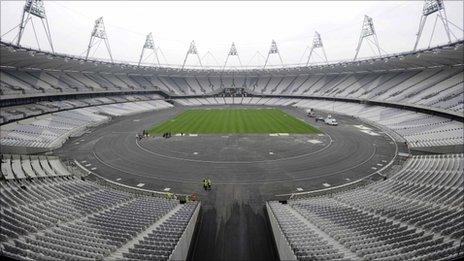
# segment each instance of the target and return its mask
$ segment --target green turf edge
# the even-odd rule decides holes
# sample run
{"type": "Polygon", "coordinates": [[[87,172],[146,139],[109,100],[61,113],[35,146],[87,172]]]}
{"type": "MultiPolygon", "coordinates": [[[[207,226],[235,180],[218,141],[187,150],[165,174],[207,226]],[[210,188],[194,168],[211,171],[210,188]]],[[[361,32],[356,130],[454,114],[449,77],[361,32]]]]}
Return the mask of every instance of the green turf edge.
{"type": "Polygon", "coordinates": [[[154,125],[149,130],[149,135],[159,135],[166,132],[191,134],[261,134],[278,133],[301,134],[313,134],[322,133],[319,129],[298,118],[288,114],[280,109],[276,108],[238,108],[234,109],[228,108],[216,109],[189,109],[174,117],[154,125]],[[235,121],[241,123],[235,125],[233,121],[227,120],[221,120],[220,116],[224,116],[225,113],[229,119],[230,115],[235,115],[235,121]]]}

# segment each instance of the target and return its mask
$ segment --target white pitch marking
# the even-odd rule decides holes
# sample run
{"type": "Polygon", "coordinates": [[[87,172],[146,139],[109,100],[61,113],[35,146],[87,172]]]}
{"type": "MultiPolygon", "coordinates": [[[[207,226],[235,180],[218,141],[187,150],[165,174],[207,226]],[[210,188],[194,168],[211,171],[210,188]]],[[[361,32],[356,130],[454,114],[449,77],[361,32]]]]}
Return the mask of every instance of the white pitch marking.
{"type": "Polygon", "coordinates": [[[346,181],[350,181],[350,178],[345,178],[346,181]]]}
{"type": "Polygon", "coordinates": [[[91,170],[96,170],[97,168],[98,167],[95,167],[91,168],[91,170]]]}
{"type": "Polygon", "coordinates": [[[135,119],[132,121],[137,122],[141,121],[139,120],[141,119],[135,119]]]}
{"type": "Polygon", "coordinates": [[[278,133],[279,136],[289,136],[289,133],[278,133]]]}
{"type": "Polygon", "coordinates": [[[140,183],[135,186],[139,187],[142,187],[146,184],[142,183],[140,183]]]}
{"type": "Polygon", "coordinates": [[[383,164],[384,163],[388,162],[386,160],[382,160],[383,164]]]}
{"type": "Polygon", "coordinates": [[[84,160],[80,162],[84,163],[88,163],[87,162],[86,160],[84,160]]]}
{"type": "Polygon", "coordinates": [[[228,138],[230,136],[220,136],[223,138],[228,138]]]}
{"type": "Polygon", "coordinates": [[[274,152],[270,151],[269,154],[270,155],[274,155],[274,152]]]}
{"type": "Polygon", "coordinates": [[[325,187],[329,187],[332,186],[328,183],[323,183],[321,184],[325,187]]]}
{"type": "Polygon", "coordinates": [[[197,134],[189,134],[189,136],[195,137],[199,135],[197,134]]]}
{"type": "Polygon", "coordinates": [[[170,191],[172,189],[168,187],[167,187],[162,190],[164,191],[170,191]]]}
{"type": "Polygon", "coordinates": [[[383,164],[377,163],[379,164],[375,164],[378,166],[383,166],[383,164]]]}
{"type": "Polygon", "coordinates": [[[377,170],[377,168],[375,167],[373,167],[370,169],[377,170]]]}
{"type": "Polygon", "coordinates": [[[78,145],[80,144],[80,142],[76,142],[73,144],[78,145]]]}
{"type": "Polygon", "coordinates": [[[317,140],[308,140],[306,141],[313,144],[317,144],[322,143],[321,141],[317,140]]]}
{"type": "Polygon", "coordinates": [[[80,141],[82,142],[86,140],[82,139],[80,141]]]}
{"type": "Polygon", "coordinates": [[[119,181],[123,178],[117,178],[116,181],[119,181]]]}
{"type": "Polygon", "coordinates": [[[365,129],[361,129],[360,131],[369,135],[374,136],[378,136],[380,135],[376,133],[369,129],[370,130],[365,129]]]}
{"type": "Polygon", "coordinates": [[[324,134],[316,134],[319,136],[324,136],[324,134]]]}
{"type": "Polygon", "coordinates": [[[276,133],[270,133],[269,136],[278,136],[278,134],[276,133]]]}
{"type": "Polygon", "coordinates": [[[198,155],[198,152],[193,152],[193,155],[198,155]]]}
{"type": "Polygon", "coordinates": [[[304,190],[300,187],[296,188],[297,191],[302,191],[304,190]]]}
{"type": "Polygon", "coordinates": [[[91,166],[91,163],[87,163],[89,164],[85,164],[84,166],[87,167],[91,166]]]}

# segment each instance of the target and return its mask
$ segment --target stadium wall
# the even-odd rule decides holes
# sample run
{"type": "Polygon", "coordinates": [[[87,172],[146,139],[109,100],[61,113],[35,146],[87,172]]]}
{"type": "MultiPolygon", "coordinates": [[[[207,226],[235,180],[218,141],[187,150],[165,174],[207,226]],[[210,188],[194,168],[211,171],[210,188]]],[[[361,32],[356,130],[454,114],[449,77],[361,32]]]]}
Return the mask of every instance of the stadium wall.
{"type": "Polygon", "coordinates": [[[276,246],[279,256],[280,260],[297,260],[297,259],[290,246],[288,242],[282,232],[271,208],[270,207],[268,202],[266,202],[266,208],[269,218],[274,238],[276,246]]]}

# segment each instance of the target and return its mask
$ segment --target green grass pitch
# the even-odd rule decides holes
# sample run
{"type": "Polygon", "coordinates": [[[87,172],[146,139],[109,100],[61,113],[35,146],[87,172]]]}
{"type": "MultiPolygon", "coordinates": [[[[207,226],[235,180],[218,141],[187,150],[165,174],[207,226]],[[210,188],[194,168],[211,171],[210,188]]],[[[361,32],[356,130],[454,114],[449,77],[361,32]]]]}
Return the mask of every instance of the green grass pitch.
{"type": "Polygon", "coordinates": [[[194,109],[186,111],[175,117],[152,127],[148,132],[152,135],[157,135],[168,132],[174,133],[199,134],[249,134],[282,133],[305,134],[321,133],[320,130],[286,113],[279,109],[194,109]]]}

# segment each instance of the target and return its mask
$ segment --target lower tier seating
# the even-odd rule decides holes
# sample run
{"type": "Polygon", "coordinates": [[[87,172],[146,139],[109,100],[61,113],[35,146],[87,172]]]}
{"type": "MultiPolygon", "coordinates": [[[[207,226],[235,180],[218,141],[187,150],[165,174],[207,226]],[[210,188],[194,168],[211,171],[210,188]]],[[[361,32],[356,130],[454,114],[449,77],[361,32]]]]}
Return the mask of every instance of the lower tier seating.
{"type": "MultiPolygon", "coordinates": [[[[123,255],[138,253],[145,246],[157,257],[162,260],[166,260],[170,257],[195,210],[199,204],[195,202],[180,204],[175,200],[135,194],[110,188],[91,181],[85,181],[72,175],[58,173],[58,176],[23,179],[0,180],[0,204],[1,208],[0,237],[0,248],[2,256],[20,260],[91,260],[114,259],[119,250],[150,228],[150,234],[141,241],[149,244],[135,246],[123,255]],[[158,224],[165,216],[170,216],[165,222],[158,224]]],[[[142,256],[149,252],[142,251],[142,256]]]]}
{"type": "Polygon", "coordinates": [[[464,239],[463,178],[464,154],[455,154],[451,155],[412,156],[401,170],[386,180],[355,189],[324,196],[291,200],[286,204],[275,202],[268,203],[273,216],[279,225],[280,231],[298,260],[323,260],[343,258],[369,260],[446,260],[463,253],[464,248],[460,243],[464,239]]]}

